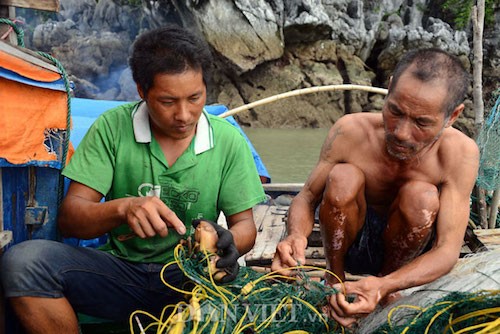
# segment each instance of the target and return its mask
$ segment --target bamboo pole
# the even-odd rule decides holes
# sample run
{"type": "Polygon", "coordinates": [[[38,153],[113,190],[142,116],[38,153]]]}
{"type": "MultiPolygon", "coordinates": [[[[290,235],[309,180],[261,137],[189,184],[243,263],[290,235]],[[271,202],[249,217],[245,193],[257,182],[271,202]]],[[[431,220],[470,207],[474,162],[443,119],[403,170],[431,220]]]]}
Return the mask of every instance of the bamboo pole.
{"type": "MultiPolygon", "coordinates": [[[[472,13],[473,33],[473,102],[475,113],[475,138],[477,138],[484,123],[484,107],[482,87],[483,50],[482,45],[484,22],[485,0],[478,0],[477,5],[473,7],[472,13]]],[[[486,197],[485,190],[476,186],[477,208],[477,213],[479,217],[479,225],[483,228],[487,228],[488,225],[486,197]]]]}
{"type": "Polygon", "coordinates": [[[488,227],[491,229],[496,228],[496,222],[499,208],[500,200],[500,189],[496,189],[493,194],[492,200],[490,205],[489,222],[488,227]]]}
{"type": "Polygon", "coordinates": [[[358,85],[350,84],[343,84],[341,85],[334,85],[318,86],[300,89],[295,90],[284,93],[279,94],[256,101],[236,108],[232,109],[221,114],[219,116],[224,118],[236,114],[240,112],[270,103],[275,102],[279,100],[291,97],[296,96],[320,92],[327,91],[359,90],[368,92],[381,94],[386,95],[389,91],[386,89],[369,86],[358,85]]]}
{"type": "Polygon", "coordinates": [[[473,7],[472,15],[473,29],[473,58],[474,56],[473,65],[473,102],[475,113],[475,136],[477,137],[484,122],[484,106],[482,86],[483,53],[483,45],[482,41],[483,37],[485,2],[484,0],[478,0],[477,5],[473,7]]]}

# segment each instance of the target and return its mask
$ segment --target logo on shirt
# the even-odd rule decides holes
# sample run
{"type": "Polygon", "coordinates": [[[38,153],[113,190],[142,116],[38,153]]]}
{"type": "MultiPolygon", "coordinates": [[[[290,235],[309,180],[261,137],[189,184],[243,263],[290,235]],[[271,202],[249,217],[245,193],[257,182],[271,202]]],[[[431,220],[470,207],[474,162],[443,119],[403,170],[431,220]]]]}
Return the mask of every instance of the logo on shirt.
{"type": "Polygon", "coordinates": [[[159,185],[155,185],[148,183],[142,183],[138,188],[138,194],[140,197],[153,196],[160,197],[161,191],[161,186],[159,185]]]}
{"type": "Polygon", "coordinates": [[[191,206],[191,204],[196,203],[198,200],[200,192],[196,189],[187,189],[174,186],[170,184],[162,185],[160,199],[167,204],[173,211],[178,212],[182,212],[188,210],[191,206]]]}

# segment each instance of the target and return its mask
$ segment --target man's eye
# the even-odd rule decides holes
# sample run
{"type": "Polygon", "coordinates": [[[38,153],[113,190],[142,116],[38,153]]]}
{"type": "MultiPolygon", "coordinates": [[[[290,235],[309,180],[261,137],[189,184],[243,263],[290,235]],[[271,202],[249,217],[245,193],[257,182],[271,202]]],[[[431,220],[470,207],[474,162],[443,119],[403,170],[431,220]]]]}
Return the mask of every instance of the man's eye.
{"type": "Polygon", "coordinates": [[[418,126],[422,127],[426,127],[431,125],[428,121],[424,121],[418,120],[416,122],[418,126]]]}

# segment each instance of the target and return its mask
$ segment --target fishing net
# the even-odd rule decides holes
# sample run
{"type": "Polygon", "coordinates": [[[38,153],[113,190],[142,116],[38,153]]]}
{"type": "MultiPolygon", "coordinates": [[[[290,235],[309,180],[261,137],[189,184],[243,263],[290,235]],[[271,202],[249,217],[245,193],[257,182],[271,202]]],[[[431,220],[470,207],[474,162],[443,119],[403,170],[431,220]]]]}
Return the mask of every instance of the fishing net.
{"type": "Polygon", "coordinates": [[[170,285],[161,277],[166,285],[188,296],[189,302],[182,301],[175,305],[167,305],[159,318],[142,311],[135,311],[130,318],[130,330],[134,334],[134,321],[139,324],[140,333],[235,333],[298,333],[343,333],[342,327],[321,312],[327,304],[327,297],[334,294],[336,290],[321,283],[309,279],[304,270],[312,269],[317,270],[321,268],[306,266],[297,266],[298,276],[293,278],[283,276],[280,272],[260,273],[249,267],[242,267],[236,279],[228,284],[220,284],[216,282],[210,264],[213,254],[190,252],[188,247],[179,244],[175,250],[175,263],[194,284],[194,288],[187,291],[182,291],[170,285]]]}
{"type": "Polygon", "coordinates": [[[500,290],[470,293],[472,292],[453,292],[438,300],[433,304],[427,307],[419,307],[411,305],[401,305],[392,309],[389,315],[388,322],[373,332],[383,334],[418,333],[433,334],[484,333],[500,333],[500,290]],[[398,312],[412,310],[411,314],[407,315],[403,324],[393,325],[390,319],[398,312]]]}
{"type": "Polygon", "coordinates": [[[487,119],[478,136],[477,141],[481,154],[479,172],[477,182],[478,186],[488,191],[494,191],[500,187],[500,88],[494,92],[493,102],[496,97],[496,100],[487,119]]]}

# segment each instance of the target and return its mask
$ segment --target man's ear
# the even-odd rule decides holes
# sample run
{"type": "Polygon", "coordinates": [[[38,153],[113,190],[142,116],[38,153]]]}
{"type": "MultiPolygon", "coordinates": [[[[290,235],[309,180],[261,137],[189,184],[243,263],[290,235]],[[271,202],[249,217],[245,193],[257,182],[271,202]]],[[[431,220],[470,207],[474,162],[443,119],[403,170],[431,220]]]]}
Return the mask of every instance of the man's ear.
{"type": "Polygon", "coordinates": [[[465,105],[462,103],[456,107],[453,111],[446,124],[445,127],[450,127],[456,120],[460,115],[464,109],[465,105]]]}
{"type": "Polygon", "coordinates": [[[139,93],[140,98],[144,100],[145,97],[142,89],[140,85],[138,84],[136,84],[138,95],[139,93]]]}

